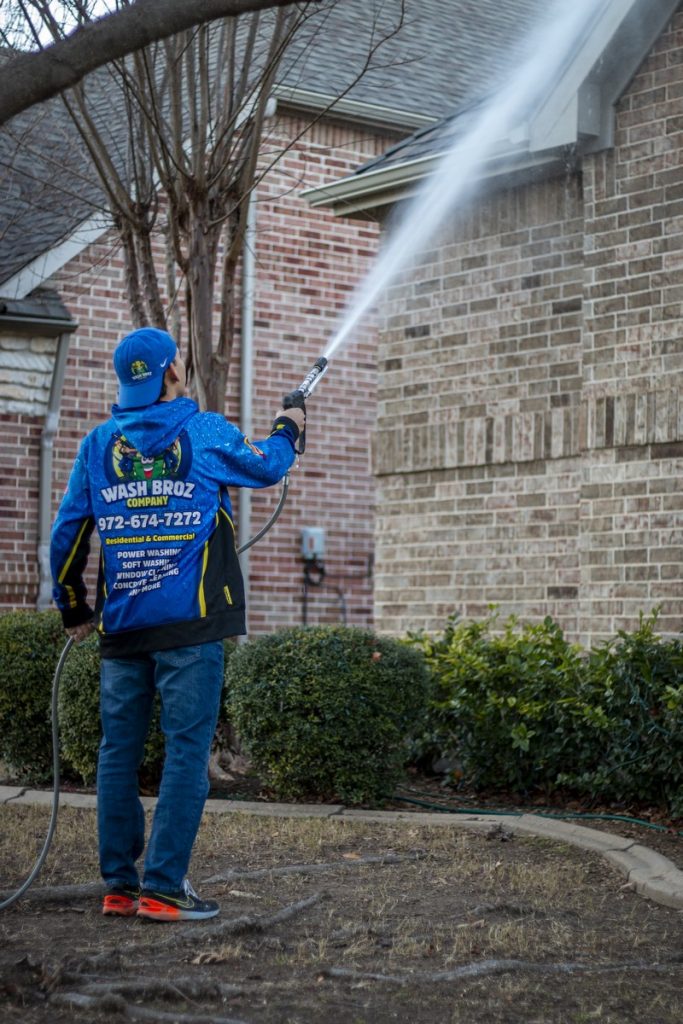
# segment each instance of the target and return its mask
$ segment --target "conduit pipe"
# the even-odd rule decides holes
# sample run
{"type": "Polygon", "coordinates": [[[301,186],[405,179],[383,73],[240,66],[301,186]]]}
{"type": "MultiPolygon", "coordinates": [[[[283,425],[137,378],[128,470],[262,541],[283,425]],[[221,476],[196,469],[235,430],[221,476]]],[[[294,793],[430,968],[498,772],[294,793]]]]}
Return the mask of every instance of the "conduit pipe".
{"type": "MultiPolygon", "coordinates": [[[[240,381],[240,426],[243,433],[249,437],[253,435],[253,348],[256,265],[255,255],[256,239],[256,203],[255,190],[252,191],[248,201],[247,220],[243,245],[242,276],[240,381]]],[[[251,512],[252,494],[251,489],[242,487],[238,493],[238,547],[242,549],[251,537],[251,512]]],[[[250,605],[249,597],[250,553],[248,548],[239,555],[244,582],[247,610],[250,605]]]]}

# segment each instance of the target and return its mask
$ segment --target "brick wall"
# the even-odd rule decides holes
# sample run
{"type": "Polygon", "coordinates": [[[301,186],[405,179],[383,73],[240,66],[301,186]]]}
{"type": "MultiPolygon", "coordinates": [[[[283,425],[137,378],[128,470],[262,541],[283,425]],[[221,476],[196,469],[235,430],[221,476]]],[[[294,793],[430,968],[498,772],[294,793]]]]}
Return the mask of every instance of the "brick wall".
{"type": "Polygon", "coordinates": [[[394,285],[383,308],[379,361],[378,415],[372,461],[378,484],[375,611],[378,630],[440,629],[449,613],[481,616],[490,602],[530,620],[550,613],[584,643],[637,623],[638,613],[660,604],[662,629],[675,632],[683,627],[683,505],[680,483],[683,460],[683,287],[683,178],[681,98],[683,94],[683,15],[679,14],[642,68],[618,108],[615,150],[584,158],[581,176],[490,194],[457,216],[414,273],[394,285]]]}
{"type": "MultiPolygon", "coordinates": [[[[296,386],[322,351],[349,296],[377,249],[378,228],[370,223],[339,222],[326,212],[312,211],[298,195],[302,189],[351,171],[361,162],[382,152],[391,140],[351,127],[323,122],[304,135],[260,186],[257,205],[254,436],[265,436],[283,393],[296,386]]],[[[290,497],[274,529],[251,552],[250,627],[255,633],[302,621],[302,568],[299,535],[304,524],[326,528],[328,585],[309,594],[309,622],[340,620],[341,602],[335,588],[343,588],[349,623],[369,625],[372,613],[372,582],[366,578],[350,580],[332,579],[345,573],[364,578],[372,546],[373,502],[368,450],[375,403],[376,358],[372,320],[338,356],[310,402],[307,452],[292,474],[290,497]]],[[[131,329],[124,289],[123,266],[114,237],[106,237],[86,249],[47,284],[57,289],[79,327],[71,341],[55,455],[53,504],[56,511],[80,438],[105,416],[117,393],[110,357],[118,340],[131,329]]],[[[3,607],[35,606],[38,582],[32,514],[19,521],[28,502],[37,504],[37,462],[42,421],[14,413],[3,414],[3,469],[2,508],[9,513],[9,526],[3,526],[0,548],[8,568],[0,594],[3,607]]],[[[226,402],[226,414],[239,423],[239,341],[237,337],[226,402]]],[[[279,488],[255,493],[253,505],[254,532],[262,526],[278,500],[279,488]]],[[[275,130],[285,138],[295,138],[307,125],[293,117],[282,117],[275,130]]],[[[88,579],[94,587],[94,568],[88,579]]]]}
{"type": "Polygon", "coordinates": [[[38,479],[42,421],[39,417],[18,413],[1,412],[0,417],[2,440],[0,447],[0,547],[3,567],[0,576],[0,606],[20,607],[36,603],[38,583],[37,555],[38,479]]]}
{"type": "Polygon", "coordinates": [[[661,605],[661,628],[674,632],[683,628],[683,501],[681,483],[683,464],[683,176],[681,97],[683,93],[683,14],[679,13],[635,78],[619,107],[614,150],[585,161],[584,177],[586,226],[583,358],[584,447],[591,457],[584,460],[581,500],[581,629],[603,632],[636,621],[639,610],[661,605]]]}
{"type": "Polygon", "coordinates": [[[0,446],[0,549],[3,553],[3,570],[0,576],[0,604],[28,604],[36,599],[38,582],[37,554],[38,532],[38,484],[42,427],[47,405],[57,340],[11,334],[0,334],[0,418],[2,442],[0,446]]]}
{"type": "Polygon", "coordinates": [[[579,581],[577,534],[580,470],[576,449],[581,382],[582,211],[578,183],[574,179],[498,194],[458,217],[411,282],[399,282],[392,290],[379,352],[380,380],[373,466],[378,478],[376,619],[378,628],[401,633],[410,628],[438,629],[452,611],[479,617],[491,602],[530,618],[550,612],[577,624],[576,599],[579,581]]]}

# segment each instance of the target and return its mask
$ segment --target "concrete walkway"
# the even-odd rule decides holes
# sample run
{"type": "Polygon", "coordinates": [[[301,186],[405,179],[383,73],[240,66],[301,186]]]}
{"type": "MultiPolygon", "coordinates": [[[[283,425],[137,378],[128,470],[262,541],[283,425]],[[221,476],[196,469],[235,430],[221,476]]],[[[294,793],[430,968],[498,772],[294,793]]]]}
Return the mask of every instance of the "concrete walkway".
{"type": "MultiPolygon", "coordinates": [[[[599,854],[617,868],[636,892],[660,904],[683,910],[683,873],[670,860],[634,840],[582,826],[528,814],[517,816],[356,810],[340,805],[318,804],[310,805],[218,800],[208,800],[205,807],[207,813],[238,813],[272,817],[300,818],[305,817],[330,818],[381,823],[405,823],[486,831],[498,826],[516,834],[540,836],[599,854]]],[[[0,785],[0,804],[25,805],[52,805],[52,792],[0,785]]],[[[96,797],[90,794],[60,793],[60,805],[95,809],[96,797]]],[[[157,799],[145,796],[142,801],[146,808],[153,807],[157,799]]]]}

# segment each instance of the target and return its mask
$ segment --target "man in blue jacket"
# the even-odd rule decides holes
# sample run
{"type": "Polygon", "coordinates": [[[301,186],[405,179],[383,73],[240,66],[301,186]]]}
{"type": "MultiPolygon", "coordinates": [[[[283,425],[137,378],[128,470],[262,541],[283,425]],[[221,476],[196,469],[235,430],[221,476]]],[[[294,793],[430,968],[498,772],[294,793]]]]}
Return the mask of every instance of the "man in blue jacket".
{"type": "Polygon", "coordinates": [[[95,627],[100,637],[102,738],[97,775],[100,869],[107,887],[102,912],[165,921],[205,919],[219,913],[218,903],[198,898],[186,876],[208,789],[208,763],[223,681],[223,638],[245,633],[245,601],[227,487],[266,487],[282,478],[294,460],[296,440],[305,421],[297,408],[278,413],[268,438],[253,444],[219,413],[200,413],[196,403],[185,396],[186,371],[172,336],[154,328],[142,328],[124,337],[113,354],[120,388],[110,419],[93,430],[82,442],[52,531],[51,558],[55,599],[68,634],[79,642],[95,627]],[[144,818],[137,782],[155,691],[159,691],[166,752],[158,799],[140,881],[136,862],[144,848],[144,818]],[[90,608],[83,579],[92,531],[97,527],[101,549],[95,611],[90,608]]]}

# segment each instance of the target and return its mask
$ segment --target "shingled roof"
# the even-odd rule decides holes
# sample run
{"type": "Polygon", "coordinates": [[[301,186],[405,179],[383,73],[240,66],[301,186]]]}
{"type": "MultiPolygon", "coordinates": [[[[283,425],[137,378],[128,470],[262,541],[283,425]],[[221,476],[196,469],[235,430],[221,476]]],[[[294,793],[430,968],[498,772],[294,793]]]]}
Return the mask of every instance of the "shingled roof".
{"type": "MultiPolygon", "coordinates": [[[[405,125],[424,123],[424,118],[438,118],[494,86],[523,46],[527,31],[547,0],[406,0],[403,25],[378,51],[360,81],[353,84],[374,40],[385,38],[396,25],[401,2],[364,0],[329,1],[308,23],[286,54],[280,72],[277,95],[284,104],[303,103],[303,95],[325,106],[325,98],[344,94],[346,116],[362,116],[362,108],[375,108],[390,121],[393,112],[406,114],[405,125]]],[[[53,252],[81,226],[83,242],[101,233],[106,204],[78,135],[58,98],[17,116],[0,133],[0,288],[46,252],[53,252]]],[[[91,87],[96,87],[97,76],[90,76],[91,87]]]]}
{"type": "MultiPolygon", "coordinates": [[[[395,36],[383,44],[371,67],[348,93],[348,99],[439,117],[449,113],[466,101],[494,87],[523,48],[529,29],[547,6],[548,0],[406,0],[403,24],[395,36]]],[[[367,54],[371,40],[385,37],[397,23],[400,0],[375,4],[378,18],[374,24],[373,3],[366,0],[345,0],[329,4],[320,18],[312,19],[308,30],[299,35],[290,52],[281,82],[286,85],[297,85],[324,94],[339,94],[349,86],[367,54]],[[300,58],[306,48],[305,62],[300,58]]]]}
{"type": "MultiPolygon", "coordinates": [[[[577,156],[612,146],[615,104],[682,0],[603,0],[590,11],[590,21],[574,45],[570,58],[558,66],[555,74],[534,110],[526,110],[517,124],[508,126],[507,133],[491,140],[489,158],[479,169],[480,177],[512,182],[524,176],[546,175],[566,166],[568,148],[577,156]]],[[[390,205],[414,194],[420,182],[434,171],[442,157],[473,127],[488,98],[495,95],[496,74],[489,79],[493,87],[488,94],[474,86],[443,118],[414,132],[359,168],[352,175],[304,193],[313,206],[330,207],[339,215],[352,215],[390,205]]],[[[522,51],[519,38],[515,44],[504,47],[510,70],[522,51]]],[[[564,0],[568,12],[572,0],[564,0]]]]}

